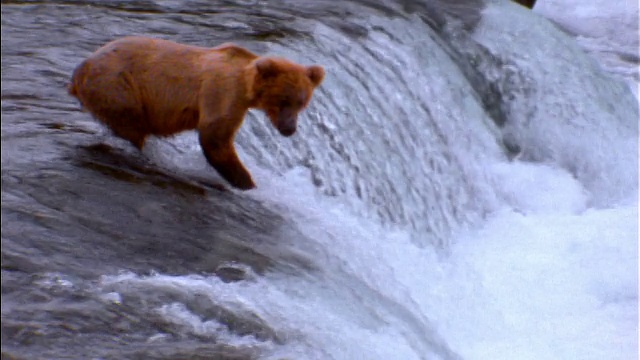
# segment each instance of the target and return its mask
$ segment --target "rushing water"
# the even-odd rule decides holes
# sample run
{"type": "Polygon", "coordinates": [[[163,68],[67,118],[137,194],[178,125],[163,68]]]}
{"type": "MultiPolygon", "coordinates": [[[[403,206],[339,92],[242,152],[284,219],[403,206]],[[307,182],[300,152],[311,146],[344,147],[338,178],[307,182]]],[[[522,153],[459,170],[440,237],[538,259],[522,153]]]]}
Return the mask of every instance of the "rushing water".
{"type": "MultiPolygon", "coordinates": [[[[637,209],[637,103],[626,85],[609,77],[564,33],[519,6],[505,2],[455,1],[451,2],[293,1],[118,1],[2,2],[2,356],[31,359],[88,358],[192,359],[231,358],[390,359],[484,357],[477,344],[488,339],[451,330],[474,316],[456,307],[483,293],[481,280],[458,264],[452,250],[457,234],[480,225],[507,207],[519,214],[564,212],[575,215],[591,209],[627,208],[622,225],[637,209]],[[277,54],[305,64],[323,64],[328,75],[301,119],[296,137],[281,138],[260,113],[250,113],[237,139],[239,152],[259,187],[250,192],[222,191],[211,184],[221,180],[205,162],[193,131],[168,139],[151,139],[142,154],[108,133],[65,92],[72,69],[102,43],[132,33],[206,46],[232,41],[258,52],[277,54]],[[459,338],[477,339],[476,348],[459,338]]],[[[501,310],[479,296],[473,305],[498,319],[501,310]]],[[[621,298],[637,297],[637,285],[621,298]]]]}

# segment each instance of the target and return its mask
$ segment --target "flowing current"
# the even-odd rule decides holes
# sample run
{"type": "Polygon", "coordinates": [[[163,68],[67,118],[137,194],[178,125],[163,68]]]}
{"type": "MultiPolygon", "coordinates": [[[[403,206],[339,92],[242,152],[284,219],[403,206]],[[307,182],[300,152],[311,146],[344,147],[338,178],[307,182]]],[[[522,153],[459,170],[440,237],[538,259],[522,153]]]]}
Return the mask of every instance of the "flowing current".
{"type": "Polygon", "coordinates": [[[2,357],[38,359],[283,359],[399,359],[626,358],[637,350],[637,259],[638,103],[627,84],[601,69],[571,36],[525,8],[506,1],[305,1],[4,1],[2,9],[2,357]],[[142,154],[106,131],[65,92],[73,68],[103,43],[133,33],[206,46],[232,41],[260,54],[277,54],[301,63],[324,65],[327,75],[291,138],[280,137],[261,113],[250,112],[236,141],[240,155],[259,187],[249,192],[219,191],[206,184],[221,181],[202,156],[194,131],[168,139],[150,139],[142,154]]]}

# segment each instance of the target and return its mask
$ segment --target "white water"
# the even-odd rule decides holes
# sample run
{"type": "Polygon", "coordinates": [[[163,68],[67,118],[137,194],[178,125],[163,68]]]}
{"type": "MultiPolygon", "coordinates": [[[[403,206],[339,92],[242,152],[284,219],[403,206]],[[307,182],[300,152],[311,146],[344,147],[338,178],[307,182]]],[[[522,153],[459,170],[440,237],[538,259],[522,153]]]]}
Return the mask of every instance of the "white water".
{"type": "Polygon", "coordinates": [[[625,0],[614,1],[600,0],[581,1],[575,0],[539,0],[534,8],[535,12],[553,20],[575,35],[578,42],[584,49],[597,58],[604,69],[625,79],[638,98],[638,87],[640,83],[639,51],[640,43],[639,25],[640,9],[637,1],[625,0]]]}
{"type": "MultiPolygon", "coordinates": [[[[192,333],[225,338],[228,343],[255,347],[271,358],[400,359],[443,358],[492,359],[637,359],[638,278],[637,131],[637,113],[628,109],[622,85],[610,82],[567,36],[554,31],[543,21],[509,4],[490,5],[474,38],[510,63],[532,92],[511,102],[512,111],[523,115],[503,130],[523,145],[522,159],[508,162],[493,138],[497,133],[472,98],[453,65],[433,66],[414,60],[417,52],[439,64],[447,60],[427,38],[415,44],[391,48],[407,58],[402,64],[386,64],[391,69],[403,69],[403,97],[394,97],[393,74],[377,74],[376,84],[358,96],[359,83],[340,81],[356,64],[335,65],[309,113],[297,136],[309,141],[308,148],[255,129],[266,125],[262,116],[248,119],[240,152],[260,187],[248,194],[287,217],[305,237],[282,228],[282,248],[308,258],[321,271],[293,274],[275,272],[244,282],[226,283],[215,277],[124,274],[104,277],[102,285],[107,293],[163,288],[204,296],[236,313],[254,313],[271,325],[286,344],[250,337],[233,337],[223,326],[187,309],[181,303],[168,303],[157,309],[159,315],[192,333]],[[337,135],[324,145],[319,122],[337,135]],[[442,133],[432,136],[433,124],[425,132],[420,125],[431,120],[442,133]],[[414,102],[431,102],[427,116],[414,102]],[[365,195],[358,194],[350,180],[358,179],[365,195]],[[307,151],[314,151],[311,167],[303,161],[307,151]],[[385,119],[403,122],[401,127],[385,126],[385,119]],[[350,139],[358,141],[339,151],[334,149],[350,139]],[[398,218],[375,214],[387,210],[398,218]],[[313,186],[313,178],[320,178],[322,186],[313,186]],[[537,51],[523,52],[534,44],[537,51]],[[392,131],[407,131],[400,137],[392,131]]],[[[210,174],[191,133],[174,140],[182,153],[173,153],[161,142],[155,144],[164,157],[150,150],[155,159],[186,170],[210,174]]],[[[419,24],[405,31],[405,24],[383,23],[404,37],[426,32],[419,24]]],[[[339,35],[324,27],[317,30],[326,36],[326,46],[337,46],[339,35]]],[[[384,37],[372,36],[376,48],[387,48],[384,37]]],[[[359,44],[350,49],[367,59],[359,44]]],[[[161,335],[149,341],[162,341],[161,335]]]]}

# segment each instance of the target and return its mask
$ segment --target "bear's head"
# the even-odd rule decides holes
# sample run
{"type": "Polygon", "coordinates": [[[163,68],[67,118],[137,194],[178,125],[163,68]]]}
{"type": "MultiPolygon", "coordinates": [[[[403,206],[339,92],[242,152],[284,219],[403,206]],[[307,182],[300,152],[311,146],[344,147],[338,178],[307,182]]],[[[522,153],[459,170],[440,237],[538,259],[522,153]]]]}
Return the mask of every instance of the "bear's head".
{"type": "Polygon", "coordinates": [[[314,89],[322,82],[325,73],[322,67],[317,65],[305,66],[297,64],[282,58],[268,57],[261,57],[252,62],[250,66],[251,73],[254,77],[251,88],[253,107],[263,110],[267,115],[275,128],[284,136],[290,136],[295,133],[297,126],[297,119],[299,112],[303,110],[311,100],[314,89]]]}

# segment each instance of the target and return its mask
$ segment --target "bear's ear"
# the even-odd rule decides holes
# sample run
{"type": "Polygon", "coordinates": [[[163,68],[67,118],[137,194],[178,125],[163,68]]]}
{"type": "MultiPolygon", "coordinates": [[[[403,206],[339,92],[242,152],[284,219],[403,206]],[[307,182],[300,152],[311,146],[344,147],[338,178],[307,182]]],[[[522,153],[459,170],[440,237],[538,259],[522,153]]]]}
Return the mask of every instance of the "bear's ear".
{"type": "Polygon", "coordinates": [[[306,68],[306,74],[311,81],[315,88],[316,87],[322,82],[322,81],[325,75],[324,68],[318,65],[311,65],[306,68]]]}
{"type": "Polygon", "coordinates": [[[278,70],[276,62],[270,58],[260,58],[255,61],[255,67],[259,75],[263,78],[268,78],[274,76],[278,74],[278,70]]]}

